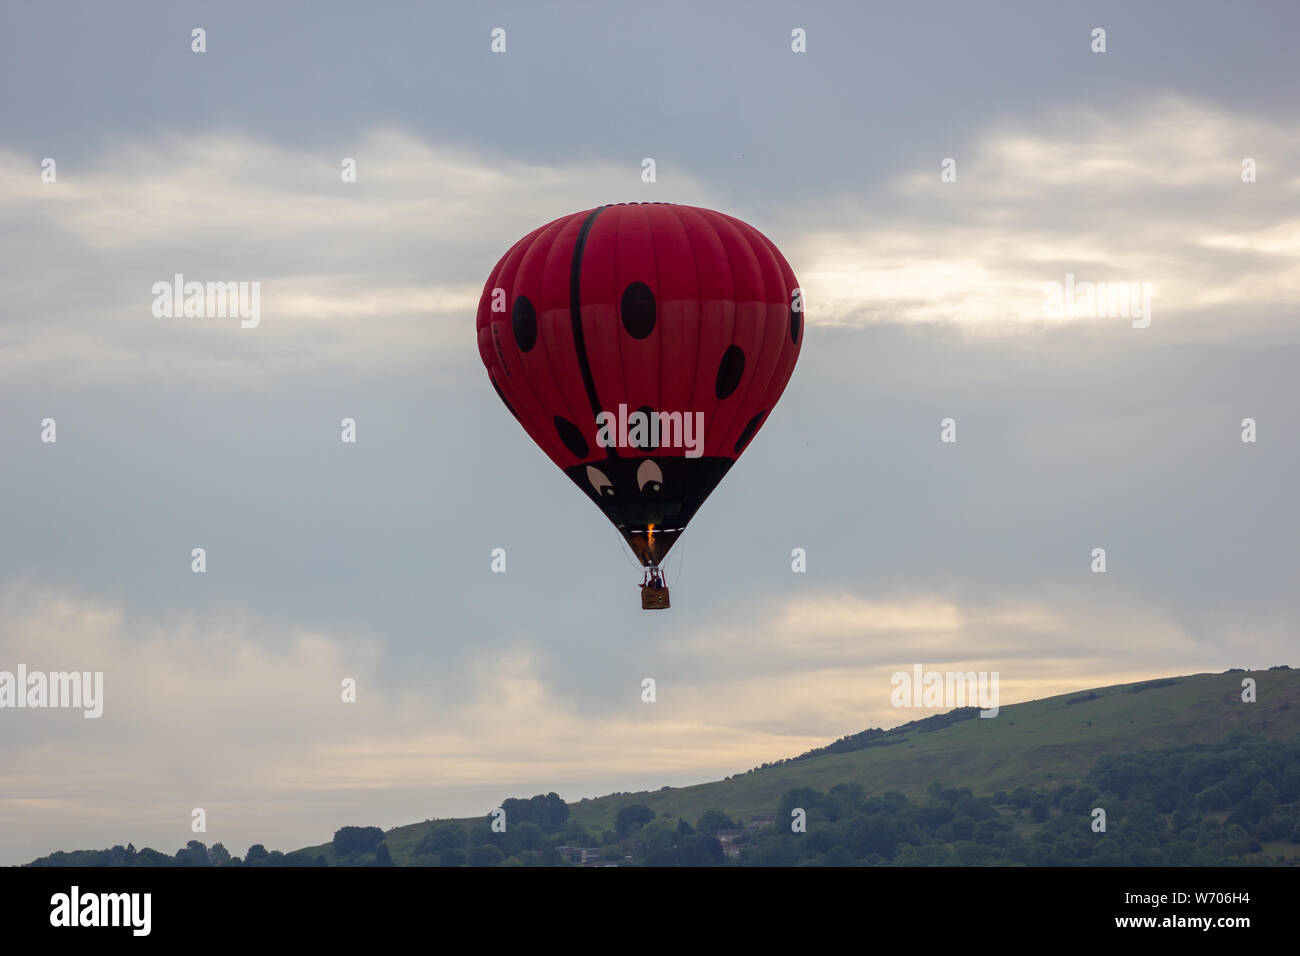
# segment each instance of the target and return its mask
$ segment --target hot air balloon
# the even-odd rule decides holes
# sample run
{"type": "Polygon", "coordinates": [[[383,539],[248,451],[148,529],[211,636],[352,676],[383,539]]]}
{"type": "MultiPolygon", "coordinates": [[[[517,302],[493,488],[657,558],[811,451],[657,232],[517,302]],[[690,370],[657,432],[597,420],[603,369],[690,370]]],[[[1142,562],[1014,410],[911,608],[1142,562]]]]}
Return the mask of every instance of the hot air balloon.
{"type": "Polygon", "coordinates": [[[702,504],[753,439],[786,387],[802,345],[803,301],[794,273],[774,244],[749,224],[709,209],[666,203],[623,203],[602,206],[558,218],[518,240],[491,271],[477,309],[478,350],[497,394],[533,440],[612,521],[643,566],[642,607],[661,608],[670,604],[661,564],[702,504]]]}

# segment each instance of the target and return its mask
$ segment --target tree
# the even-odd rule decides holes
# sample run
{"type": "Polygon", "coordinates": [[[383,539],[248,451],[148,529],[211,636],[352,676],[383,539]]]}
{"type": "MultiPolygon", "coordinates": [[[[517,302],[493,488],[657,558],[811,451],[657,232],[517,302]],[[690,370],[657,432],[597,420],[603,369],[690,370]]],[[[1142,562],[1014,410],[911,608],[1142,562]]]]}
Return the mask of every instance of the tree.
{"type": "Polygon", "coordinates": [[[554,791],[544,795],[536,795],[529,799],[508,798],[501,803],[509,825],[526,822],[536,823],[544,833],[551,834],[559,832],[568,820],[570,811],[567,804],[554,791]]]}
{"type": "Polygon", "coordinates": [[[1278,790],[1266,779],[1255,786],[1250,796],[1242,799],[1228,819],[1229,823],[1253,824],[1269,816],[1276,807],[1278,799],[1278,790]]]}
{"type": "Polygon", "coordinates": [[[707,810],[701,816],[697,822],[696,830],[703,836],[713,837],[720,830],[737,828],[737,824],[730,819],[722,810],[707,810]]]}
{"type": "Polygon", "coordinates": [[[377,827],[363,827],[345,826],[336,831],[333,838],[334,853],[338,856],[345,856],[352,852],[371,853],[376,851],[378,846],[383,839],[383,831],[377,827]]]}
{"type": "Polygon", "coordinates": [[[461,824],[453,823],[442,823],[432,826],[417,846],[417,853],[432,853],[439,854],[450,849],[464,849],[466,842],[466,830],[461,824]]]}
{"type": "Polygon", "coordinates": [[[1035,795],[1031,803],[1031,818],[1033,822],[1044,822],[1050,817],[1050,805],[1048,796],[1044,793],[1040,793],[1035,795]]]}
{"type": "Polygon", "coordinates": [[[210,865],[206,846],[202,842],[193,840],[188,842],[185,848],[177,851],[175,858],[178,865],[185,866],[191,866],[204,867],[210,865]]]}
{"type": "Polygon", "coordinates": [[[504,860],[505,856],[500,849],[490,844],[486,844],[475,848],[469,853],[469,862],[472,867],[490,867],[495,866],[504,860]]]}
{"type": "Polygon", "coordinates": [[[620,807],[616,815],[615,828],[620,837],[625,837],[638,830],[655,819],[655,814],[649,807],[642,804],[633,804],[620,807]]]}
{"type": "MultiPolygon", "coordinates": [[[[528,851],[538,850],[547,843],[546,836],[538,823],[526,822],[510,828],[509,833],[513,838],[513,846],[519,850],[528,851]]],[[[586,845],[589,838],[584,830],[579,827],[575,832],[573,824],[565,828],[564,835],[565,842],[571,842],[577,845],[586,845]]]]}
{"type": "Polygon", "coordinates": [[[564,859],[555,846],[545,846],[541,851],[541,857],[542,865],[548,867],[559,867],[565,865],[564,859]]]}
{"type": "Polygon", "coordinates": [[[381,842],[378,846],[376,853],[375,865],[381,867],[392,867],[394,864],[388,847],[386,842],[381,842]]]}
{"type": "Polygon", "coordinates": [[[682,866],[701,867],[721,865],[725,859],[725,854],[721,845],[716,838],[694,834],[681,837],[676,851],[677,865],[682,866]]]}
{"type": "Polygon", "coordinates": [[[637,843],[647,858],[648,865],[675,865],[676,861],[672,855],[672,851],[677,842],[677,836],[674,828],[664,820],[654,820],[637,830],[637,843]],[[663,858],[658,862],[649,862],[649,858],[663,858]],[[661,860],[666,858],[667,862],[661,860]]]}
{"type": "Polygon", "coordinates": [[[250,846],[245,858],[245,864],[252,866],[264,865],[268,852],[262,844],[257,844],[250,846]]]}

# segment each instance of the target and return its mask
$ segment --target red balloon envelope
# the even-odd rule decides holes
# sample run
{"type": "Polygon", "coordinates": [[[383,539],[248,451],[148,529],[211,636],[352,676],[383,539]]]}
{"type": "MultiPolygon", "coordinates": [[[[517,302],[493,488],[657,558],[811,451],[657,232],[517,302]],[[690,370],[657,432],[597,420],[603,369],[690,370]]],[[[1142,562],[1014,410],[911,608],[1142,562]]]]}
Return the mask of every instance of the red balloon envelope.
{"type": "Polygon", "coordinates": [[[559,218],[520,239],[495,266],[487,282],[476,314],[479,351],[498,395],[536,443],[610,519],[646,567],[657,567],[703,502],[754,437],[782,393],[796,363],[803,337],[803,302],[794,273],[773,243],[746,222],[704,208],[662,203],[606,205],[559,218]]]}

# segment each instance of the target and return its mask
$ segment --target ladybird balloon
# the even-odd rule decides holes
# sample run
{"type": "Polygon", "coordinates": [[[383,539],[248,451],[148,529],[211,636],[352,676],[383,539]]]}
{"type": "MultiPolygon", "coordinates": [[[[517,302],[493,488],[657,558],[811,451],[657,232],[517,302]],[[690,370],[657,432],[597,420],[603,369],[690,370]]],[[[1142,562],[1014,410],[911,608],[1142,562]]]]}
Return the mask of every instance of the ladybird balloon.
{"type": "Polygon", "coordinates": [[[795,367],[803,337],[803,299],[793,272],[774,244],[749,224],[709,209],[665,203],[627,203],[602,206],[558,218],[518,240],[492,269],[480,300],[476,320],[479,352],[497,394],[533,440],[615,525],[646,569],[643,607],[669,606],[659,566],[697,511],[755,436],[782,393],[795,367]]]}

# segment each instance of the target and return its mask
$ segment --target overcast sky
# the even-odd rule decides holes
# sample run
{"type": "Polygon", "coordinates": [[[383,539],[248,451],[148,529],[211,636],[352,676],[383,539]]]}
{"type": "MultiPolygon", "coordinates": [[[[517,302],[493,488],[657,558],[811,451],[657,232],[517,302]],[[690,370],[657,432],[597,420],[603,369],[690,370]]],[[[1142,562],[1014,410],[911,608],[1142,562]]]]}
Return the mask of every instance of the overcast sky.
{"type": "Polygon", "coordinates": [[[863,729],[926,716],[890,707],[890,674],[913,667],[999,671],[1004,704],[1132,679],[1296,662],[1300,358],[1300,76],[1292,49],[1300,20],[1295,4],[788,4],[42,4],[10,0],[0,21],[0,669],[104,671],[104,713],[0,709],[0,865],[54,851],[131,842],[171,852],[190,839],[287,849],[328,840],[336,827],[485,813],[506,797],[555,790],[567,799],[719,778],[863,729]],[[531,442],[495,396],[477,354],[473,312],[490,269],[513,241],[547,220],[603,203],[640,200],[702,204],[748,221],[779,245],[806,291],[806,345],[784,398],[668,560],[673,610],[640,612],[634,570],[613,528],[531,442]],[[154,317],[151,287],[173,277],[261,283],[261,320],[154,317]],[[1077,281],[1151,283],[1151,322],[1048,315],[1045,286],[1077,281]],[[340,442],[342,418],[357,419],[357,444],[340,442]],[[194,547],[207,549],[207,573],[190,572],[194,547]],[[345,677],[359,682],[355,705],[339,700],[345,677]],[[657,703],[641,702],[642,678],[657,680],[657,703]],[[791,572],[791,549],[806,549],[807,573],[791,572]],[[492,28],[506,29],[506,53],[490,52],[492,28]],[[507,549],[507,573],[490,573],[496,547],[507,549]],[[952,417],[958,441],[940,442],[940,420],[952,417]],[[190,832],[191,809],[202,807],[208,832],[190,832]],[[792,29],[806,30],[807,53],[791,52],[792,29]],[[656,159],[657,182],[641,182],[643,158],[656,159]],[[44,418],[57,421],[57,443],[41,442],[44,418]],[[1257,442],[1242,442],[1242,419],[1256,419],[1257,442]],[[206,29],[206,53],[191,52],[194,27],[206,29]],[[1096,547],[1106,548],[1107,573],[1091,572],[1096,547]]]}

